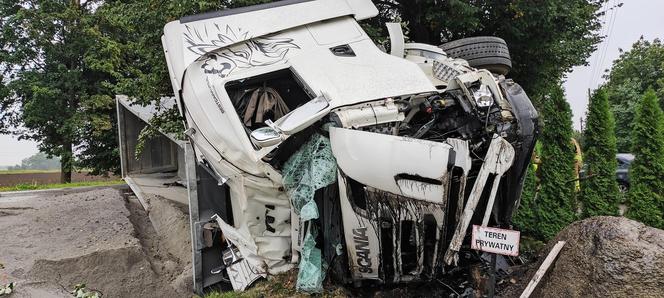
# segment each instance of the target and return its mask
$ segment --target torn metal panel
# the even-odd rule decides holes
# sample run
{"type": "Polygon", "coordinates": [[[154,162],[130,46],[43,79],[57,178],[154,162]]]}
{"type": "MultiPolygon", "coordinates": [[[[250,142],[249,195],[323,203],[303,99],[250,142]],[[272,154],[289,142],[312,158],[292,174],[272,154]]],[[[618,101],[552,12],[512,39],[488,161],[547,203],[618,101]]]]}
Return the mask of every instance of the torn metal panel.
{"type": "MultiPolygon", "coordinates": [[[[229,245],[223,257],[227,272],[233,288],[237,291],[243,291],[254,282],[261,277],[266,277],[265,269],[260,257],[257,254],[257,247],[253,240],[247,238],[234,228],[226,223],[221,217],[216,214],[211,218],[217,222],[225,238],[229,245]]],[[[218,274],[221,272],[212,272],[218,274]]]]}
{"type": "Polygon", "coordinates": [[[245,290],[260,278],[265,278],[267,274],[260,274],[251,266],[247,260],[242,260],[238,262],[231,265],[227,269],[228,275],[234,290],[237,291],[243,291],[245,290]]]}
{"type": "Polygon", "coordinates": [[[366,185],[403,196],[435,203],[443,203],[447,193],[447,178],[448,170],[454,162],[454,152],[449,144],[421,140],[332,127],[330,131],[330,136],[333,152],[340,169],[348,176],[366,185]],[[371,150],[373,147],[380,150],[371,150]]]}
{"type": "Polygon", "coordinates": [[[455,157],[454,166],[459,168],[462,170],[462,174],[459,178],[458,194],[457,201],[457,207],[455,211],[455,218],[457,221],[461,218],[464,206],[466,183],[467,183],[469,171],[471,170],[472,165],[472,161],[469,148],[468,141],[457,139],[450,138],[445,141],[451,145],[455,152],[455,157]]]}
{"type": "Polygon", "coordinates": [[[433,276],[439,265],[439,255],[443,240],[445,213],[446,206],[412,199],[393,194],[363,185],[340,173],[339,184],[342,201],[342,211],[345,227],[351,225],[345,231],[348,254],[352,264],[351,271],[355,279],[372,279],[387,283],[407,282],[420,279],[424,276],[433,276]]]}
{"type": "MultiPolygon", "coordinates": [[[[501,137],[494,136],[484,159],[484,161],[475,181],[473,188],[466,203],[461,219],[458,223],[450,245],[445,254],[445,263],[449,265],[457,262],[458,258],[457,253],[459,252],[462,242],[465,237],[467,230],[490,174],[495,174],[491,194],[490,203],[492,204],[502,175],[509,169],[513,161],[514,155],[514,150],[511,144],[501,137]]],[[[484,220],[488,222],[488,218],[491,208],[487,206],[487,213],[484,220]]]]}

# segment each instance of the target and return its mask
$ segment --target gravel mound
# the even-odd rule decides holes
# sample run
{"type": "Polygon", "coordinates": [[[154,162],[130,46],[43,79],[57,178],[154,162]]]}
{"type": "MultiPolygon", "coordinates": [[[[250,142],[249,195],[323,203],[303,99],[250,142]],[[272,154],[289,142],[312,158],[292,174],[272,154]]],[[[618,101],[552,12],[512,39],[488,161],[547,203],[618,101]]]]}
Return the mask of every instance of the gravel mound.
{"type": "MultiPolygon", "coordinates": [[[[567,241],[558,258],[538,285],[531,297],[664,297],[664,231],[650,227],[636,221],[620,217],[595,217],[573,223],[558,234],[541,253],[539,259],[541,263],[556,242],[562,240],[567,241]]],[[[504,297],[518,297],[540,264],[533,264],[520,282],[503,293],[504,297]]]]}
{"type": "MultiPolygon", "coordinates": [[[[42,192],[25,195],[0,197],[0,229],[3,235],[0,248],[0,283],[17,282],[17,287],[11,297],[71,297],[70,291],[79,283],[85,283],[88,289],[98,290],[106,297],[191,297],[191,273],[189,260],[182,260],[168,250],[176,245],[177,240],[165,238],[157,234],[144,210],[136,198],[132,196],[126,197],[120,189],[103,188],[82,192],[42,192]]],[[[181,255],[190,248],[188,232],[182,241],[181,255]]],[[[181,224],[176,226],[182,230],[189,229],[181,224]]],[[[170,220],[163,224],[174,224],[170,220]]]]}
{"type": "Polygon", "coordinates": [[[30,276],[37,279],[55,283],[71,289],[75,285],[79,283],[86,283],[87,289],[96,290],[102,293],[104,297],[172,297],[174,292],[152,269],[150,264],[140,248],[135,246],[117,249],[97,251],[87,255],[71,258],[55,260],[37,260],[29,273],[30,276]]]}

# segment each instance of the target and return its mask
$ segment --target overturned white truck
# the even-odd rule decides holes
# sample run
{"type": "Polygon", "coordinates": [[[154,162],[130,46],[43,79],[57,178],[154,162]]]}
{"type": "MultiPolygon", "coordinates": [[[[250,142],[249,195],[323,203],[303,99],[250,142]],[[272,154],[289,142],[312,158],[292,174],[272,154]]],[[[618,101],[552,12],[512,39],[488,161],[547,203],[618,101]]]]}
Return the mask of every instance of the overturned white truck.
{"type": "Polygon", "coordinates": [[[377,10],[370,0],[290,0],[187,17],[166,25],[163,40],[177,107],[184,119],[190,151],[188,183],[191,218],[195,290],[199,292],[219,282],[229,282],[237,290],[243,290],[259,277],[299,267],[298,289],[311,292],[319,291],[326,272],[345,282],[397,283],[433,279],[459,263],[459,252],[467,248],[467,231],[471,224],[509,227],[512,213],[518,205],[524,177],[537,134],[537,113],[521,87],[504,76],[511,65],[505,44],[500,39],[484,37],[455,41],[439,47],[404,42],[399,24],[388,24],[392,46],[389,54],[377,47],[356,21],[376,16],[377,10]]]}

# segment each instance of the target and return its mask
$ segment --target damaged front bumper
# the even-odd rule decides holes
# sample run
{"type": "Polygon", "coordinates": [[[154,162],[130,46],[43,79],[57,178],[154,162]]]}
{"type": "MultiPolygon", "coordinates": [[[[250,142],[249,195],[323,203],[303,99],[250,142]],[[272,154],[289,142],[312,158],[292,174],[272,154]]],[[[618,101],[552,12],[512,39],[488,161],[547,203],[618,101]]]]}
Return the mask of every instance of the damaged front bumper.
{"type": "Polygon", "coordinates": [[[370,279],[388,283],[394,283],[433,278],[447,264],[456,263],[457,254],[490,174],[494,177],[483,215],[483,225],[488,223],[502,175],[511,167],[514,157],[514,148],[501,137],[495,136],[488,150],[480,170],[474,178],[475,183],[466,200],[465,188],[472,160],[468,148],[468,142],[455,138],[443,143],[334,128],[330,133],[333,151],[339,166],[339,185],[345,237],[352,275],[355,280],[370,279]],[[456,227],[453,234],[449,233],[451,227],[456,227]],[[460,211],[466,201],[465,210],[460,211]],[[371,150],[366,148],[385,148],[371,150]]]}

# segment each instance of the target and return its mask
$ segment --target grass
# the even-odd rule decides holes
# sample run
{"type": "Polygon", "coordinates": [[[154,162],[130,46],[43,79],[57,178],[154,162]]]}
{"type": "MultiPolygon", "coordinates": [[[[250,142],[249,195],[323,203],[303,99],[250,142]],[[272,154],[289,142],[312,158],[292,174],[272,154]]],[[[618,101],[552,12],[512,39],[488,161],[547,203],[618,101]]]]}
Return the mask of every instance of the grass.
{"type": "Polygon", "coordinates": [[[52,169],[54,170],[0,170],[0,175],[7,174],[22,174],[41,173],[53,173],[60,172],[60,170],[56,169],[52,169]]]}
{"type": "Polygon", "coordinates": [[[122,184],[125,182],[121,180],[114,180],[110,181],[93,181],[79,182],[59,184],[19,184],[12,186],[6,186],[0,187],[0,192],[13,191],[21,191],[32,190],[49,189],[72,188],[76,187],[99,186],[109,186],[122,184]]]}
{"type": "Polygon", "coordinates": [[[538,254],[546,245],[546,243],[537,239],[522,235],[520,242],[520,249],[519,247],[521,257],[523,257],[529,261],[533,260],[538,254]]]}
{"type": "MultiPolygon", "coordinates": [[[[297,292],[295,288],[297,277],[297,270],[293,269],[285,273],[271,276],[264,280],[259,281],[254,285],[250,287],[244,292],[235,292],[231,291],[227,292],[214,292],[206,294],[203,298],[256,298],[269,297],[288,298],[292,297],[299,298],[306,298],[311,296],[306,294],[297,292]]],[[[329,285],[325,287],[324,292],[315,296],[326,298],[348,297],[349,295],[343,288],[329,285]]],[[[193,296],[196,298],[202,298],[199,296],[193,296]]]]}

